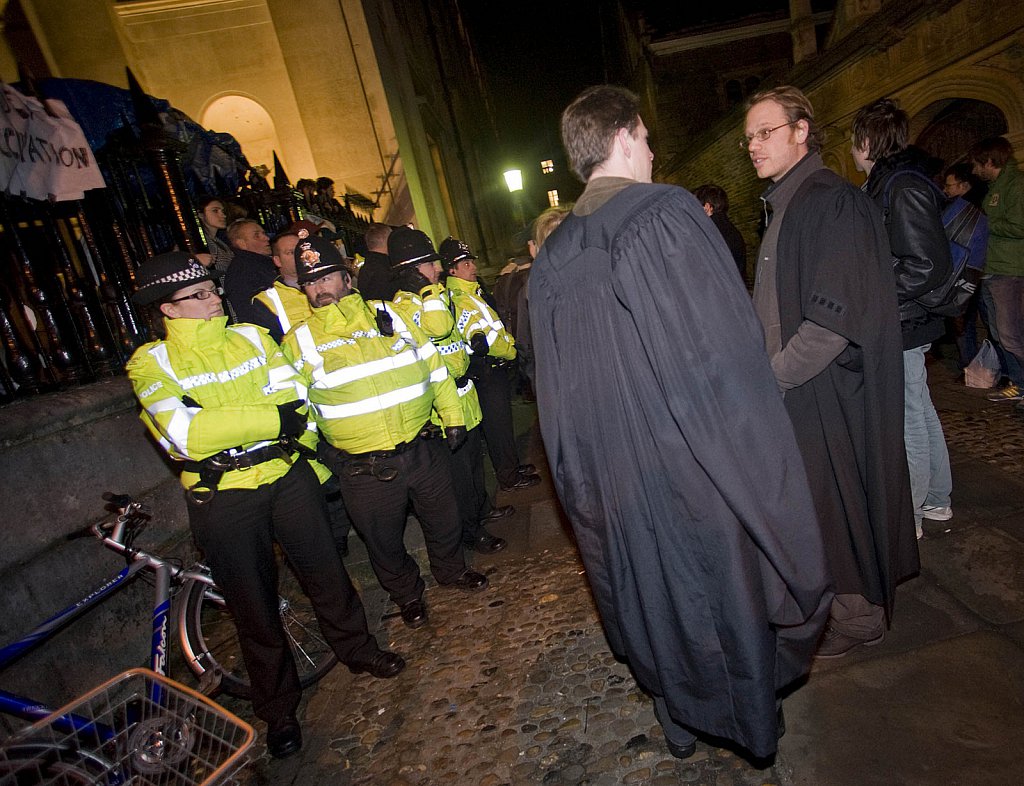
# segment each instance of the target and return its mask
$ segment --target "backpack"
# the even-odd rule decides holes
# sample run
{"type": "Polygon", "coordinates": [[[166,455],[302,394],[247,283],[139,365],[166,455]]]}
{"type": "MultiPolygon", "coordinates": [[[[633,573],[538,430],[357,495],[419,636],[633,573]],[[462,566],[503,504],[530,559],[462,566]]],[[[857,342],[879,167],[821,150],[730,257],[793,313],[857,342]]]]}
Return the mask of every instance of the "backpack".
{"type": "MultiPolygon", "coordinates": [[[[970,254],[969,242],[980,217],[980,212],[965,210],[954,220],[944,227],[950,248],[951,266],[949,274],[936,288],[914,299],[916,303],[930,313],[946,317],[961,317],[975,292],[981,277],[981,271],[967,266],[970,254]]],[[[937,186],[921,172],[910,168],[893,172],[883,186],[883,208],[887,224],[891,190],[894,179],[900,175],[911,174],[928,183],[936,192],[941,193],[937,186]]]]}

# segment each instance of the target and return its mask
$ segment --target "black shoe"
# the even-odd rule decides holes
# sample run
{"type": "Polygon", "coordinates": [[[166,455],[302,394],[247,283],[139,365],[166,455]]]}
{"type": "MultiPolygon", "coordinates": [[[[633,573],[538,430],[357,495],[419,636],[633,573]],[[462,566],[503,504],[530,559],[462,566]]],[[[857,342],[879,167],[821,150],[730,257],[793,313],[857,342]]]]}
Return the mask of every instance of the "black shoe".
{"type": "Polygon", "coordinates": [[[400,612],[403,622],[410,628],[414,629],[424,626],[428,621],[428,616],[427,609],[421,597],[400,607],[400,612]]]}
{"type": "Polygon", "coordinates": [[[451,587],[470,592],[477,592],[486,589],[489,583],[487,577],[482,574],[467,568],[455,581],[444,583],[443,586],[451,587]]]}
{"type": "MultiPolygon", "coordinates": [[[[406,663],[402,657],[396,653],[384,650],[379,650],[367,661],[350,661],[345,664],[353,674],[368,673],[377,678],[382,679],[396,677],[405,667],[406,663]]],[[[426,613],[424,608],[422,621],[426,623],[426,613]]]]}
{"type": "Polygon", "coordinates": [[[267,749],[271,756],[278,759],[282,759],[293,755],[299,752],[302,746],[302,740],[301,729],[295,717],[290,717],[275,725],[267,734],[267,749]]]}
{"type": "Polygon", "coordinates": [[[535,465],[531,463],[522,464],[517,467],[517,472],[522,475],[532,475],[537,473],[535,465]]]}
{"type": "Polygon", "coordinates": [[[519,474],[511,485],[500,485],[501,491],[514,491],[532,487],[540,483],[541,479],[539,475],[529,475],[519,474]]]}
{"type": "Polygon", "coordinates": [[[492,507],[488,513],[483,517],[482,521],[486,522],[499,520],[510,516],[515,513],[515,508],[511,505],[499,506],[492,507]]]}
{"type": "Polygon", "coordinates": [[[678,746],[666,738],[666,745],[669,752],[672,756],[678,759],[686,759],[694,755],[696,751],[696,741],[685,746],[678,746]]]}
{"type": "Polygon", "coordinates": [[[467,548],[471,548],[482,554],[492,554],[502,550],[507,547],[507,541],[499,537],[493,536],[486,532],[482,532],[476,539],[465,544],[467,548]]]}

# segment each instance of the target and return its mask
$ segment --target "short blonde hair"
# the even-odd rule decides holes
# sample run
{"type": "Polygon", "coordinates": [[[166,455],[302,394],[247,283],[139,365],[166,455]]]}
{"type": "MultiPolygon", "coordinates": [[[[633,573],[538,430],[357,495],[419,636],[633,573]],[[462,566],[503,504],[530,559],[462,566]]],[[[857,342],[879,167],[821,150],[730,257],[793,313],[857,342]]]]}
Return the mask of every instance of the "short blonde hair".
{"type": "Polygon", "coordinates": [[[565,204],[545,209],[535,220],[532,227],[532,239],[537,250],[539,250],[548,237],[564,220],[572,210],[572,204],[565,204]]]}

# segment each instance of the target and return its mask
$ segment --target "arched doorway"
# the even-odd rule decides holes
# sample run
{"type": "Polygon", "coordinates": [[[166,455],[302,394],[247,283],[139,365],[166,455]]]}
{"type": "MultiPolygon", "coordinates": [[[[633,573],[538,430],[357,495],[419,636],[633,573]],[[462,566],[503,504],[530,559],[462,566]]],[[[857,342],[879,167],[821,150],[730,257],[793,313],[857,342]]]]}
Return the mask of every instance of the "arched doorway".
{"type": "Polygon", "coordinates": [[[952,98],[933,102],[913,118],[911,127],[914,144],[932,155],[942,159],[947,166],[964,159],[968,150],[973,143],[986,137],[1004,135],[1008,129],[1007,118],[1000,108],[988,102],[972,99],[952,98]]]}
{"type": "Polygon", "coordinates": [[[265,166],[271,171],[273,164],[273,153],[276,149],[282,157],[280,143],[273,120],[267,111],[256,101],[240,95],[226,95],[215,100],[204,111],[200,123],[209,130],[230,133],[241,146],[244,154],[254,168],[265,166]]]}

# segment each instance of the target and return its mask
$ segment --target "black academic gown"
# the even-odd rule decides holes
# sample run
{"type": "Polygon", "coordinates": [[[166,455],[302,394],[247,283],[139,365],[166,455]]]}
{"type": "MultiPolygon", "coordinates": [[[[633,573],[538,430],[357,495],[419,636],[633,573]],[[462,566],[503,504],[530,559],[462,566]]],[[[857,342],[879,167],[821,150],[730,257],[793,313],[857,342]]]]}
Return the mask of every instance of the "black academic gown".
{"type": "Polygon", "coordinates": [[[765,352],[762,330],[725,245],[695,199],[678,187],[635,184],[624,189],[589,217],[571,215],[545,243],[529,281],[530,318],[536,356],[538,405],[545,446],[558,494],[571,521],[612,650],[629,662],[642,688],[664,697],[673,719],[703,732],[735,740],[756,756],[769,756],[777,749],[776,691],[805,673],[831,601],[819,530],[800,454],[765,352]]]}
{"type": "Polygon", "coordinates": [[[846,338],[851,344],[822,373],[786,393],[785,403],[794,424],[824,530],[825,547],[836,592],[860,594],[891,612],[896,584],[920,569],[903,438],[904,417],[902,343],[895,287],[887,234],[872,200],[830,170],[822,168],[807,177],[787,206],[778,238],[777,282],[783,346],[806,318],[846,338]]]}

